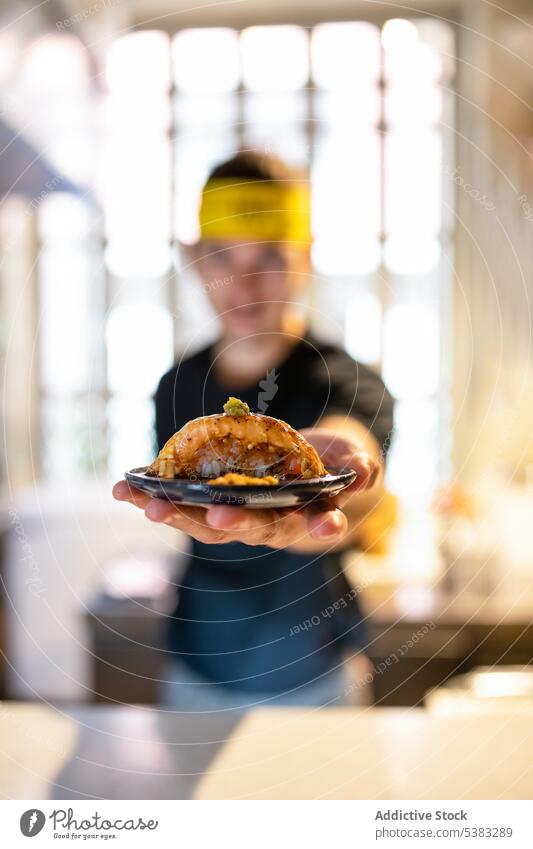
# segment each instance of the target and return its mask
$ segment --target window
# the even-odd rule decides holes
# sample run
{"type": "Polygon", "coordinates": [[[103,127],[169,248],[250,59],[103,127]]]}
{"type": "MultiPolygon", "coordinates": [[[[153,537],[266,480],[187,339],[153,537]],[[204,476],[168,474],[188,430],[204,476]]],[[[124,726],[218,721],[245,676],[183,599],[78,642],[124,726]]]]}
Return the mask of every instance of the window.
{"type": "MultiPolygon", "coordinates": [[[[443,364],[450,329],[447,311],[449,216],[443,213],[442,173],[450,152],[453,33],[446,25],[424,18],[388,20],[381,28],[367,22],[323,23],[309,30],[298,26],[255,26],[239,32],[229,28],[185,29],[171,38],[159,31],[138,31],[117,39],[108,52],[105,71],[106,91],[100,136],[94,147],[93,192],[105,211],[102,225],[95,223],[88,198],[50,195],[40,206],[43,387],[47,472],[85,469],[120,475],[126,465],[150,459],[151,397],[159,377],[182,346],[206,342],[211,325],[204,295],[180,266],[178,242],[191,243],[197,236],[196,212],[201,185],[212,165],[242,146],[273,150],[293,163],[309,166],[311,178],[314,276],[310,315],[317,331],[341,341],[355,357],[380,369],[399,402],[388,484],[402,497],[428,499],[440,475],[447,474],[447,440],[441,439],[448,409],[443,364]],[[414,446],[424,469],[414,478],[409,462],[414,446]],[[63,305],[70,318],[65,327],[58,317],[63,305]]],[[[72,36],[53,36],[56,72],[47,93],[63,104],[87,89],[87,70],[80,65],[67,91],[57,48],[73,51],[72,36]]],[[[42,42],[33,46],[27,72],[40,80],[42,42]]],[[[75,163],[81,132],[57,156],[75,163]]]]}

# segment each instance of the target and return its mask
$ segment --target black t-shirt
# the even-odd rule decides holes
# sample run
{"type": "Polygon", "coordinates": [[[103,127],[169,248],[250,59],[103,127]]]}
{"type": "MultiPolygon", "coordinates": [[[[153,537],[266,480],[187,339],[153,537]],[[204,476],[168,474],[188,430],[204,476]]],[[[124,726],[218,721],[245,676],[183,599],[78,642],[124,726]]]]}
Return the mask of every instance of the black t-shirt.
{"type": "MultiPolygon", "coordinates": [[[[254,693],[282,692],[310,683],[339,663],[343,651],[364,647],[364,635],[359,608],[342,572],[339,554],[313,555],[241,544],[209,545],[193,540],[190,561],[180,584],[178,605],[169,627],[170,647],[190,666],[207,679],[224,686],[254,693]]],[[[157,438],[159,449],[187,420],[220,411],[230,393],[236,395],[255,410],[284,420],[297,429],[313,426],[328,414],[349,415],[365,424],[386,452],[392,429],[393,400],[378,375],[336,347],[305,337],[292,350],[284,363],[253,386],[243,389],[220,385],[213,370],[213,348],[206,348],[173,367],[161,380],[155,397],[157,438]]]]}

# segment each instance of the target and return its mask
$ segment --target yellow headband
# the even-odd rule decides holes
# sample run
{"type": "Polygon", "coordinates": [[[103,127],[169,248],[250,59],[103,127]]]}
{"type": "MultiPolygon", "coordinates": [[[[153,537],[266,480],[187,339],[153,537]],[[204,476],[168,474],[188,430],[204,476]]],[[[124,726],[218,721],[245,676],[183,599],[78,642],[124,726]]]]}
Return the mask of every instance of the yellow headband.
{"type": "Polygon", "coordinates": [[[213,179],[208,181],[203,191],[199,215],[201,237],[207,239],[246,239],[272,241],[282,241],[310,243],[310,201],[308,185],[298,183],[283,183],[270,181],[227,179],[213,179]]]}

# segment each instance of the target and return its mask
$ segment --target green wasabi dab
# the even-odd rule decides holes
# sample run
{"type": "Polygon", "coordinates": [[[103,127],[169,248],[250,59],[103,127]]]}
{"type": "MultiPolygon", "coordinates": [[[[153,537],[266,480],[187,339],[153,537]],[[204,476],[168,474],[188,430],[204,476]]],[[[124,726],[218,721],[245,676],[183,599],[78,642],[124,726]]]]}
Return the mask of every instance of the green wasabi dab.
{"type": "Polygon", "coordinates": [[[223,406],[224,412],[228,415],[235,417],[238,417],[250,414],[250,410],[248,405],[244,402],[237,398],[229,396],[228,400],[223,406]]]}

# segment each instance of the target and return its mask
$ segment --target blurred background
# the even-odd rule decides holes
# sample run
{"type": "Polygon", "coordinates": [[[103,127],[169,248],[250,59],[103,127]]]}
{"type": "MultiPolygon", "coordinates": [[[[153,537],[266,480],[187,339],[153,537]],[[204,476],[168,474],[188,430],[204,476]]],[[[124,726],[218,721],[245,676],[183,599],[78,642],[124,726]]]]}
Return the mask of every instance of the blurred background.
{"type": "Polygon", "coordinates": [[[533,379],[531,325],[533,230],[531,3],[507,0],[497,8],[480,0],[411,2],[409,18],[401,4],[312,0],[250,0],[204,6],[173,0],[49,0],[45,5],[12,0],[0,10],[0,200],[1,532],[3,697],[53,700],[150,702],[155,699],[162,622],[174,603],[175,552],[187,543],[111,499],[109,485],[128,469],[154,458],[152,394],[160,377],[183,352],[202,347],[217,331],[203,288],[184,266],[179,246],[196,240],[199,191],[211,167],[240,147],[271,151],[309,170],[312,191],[313,279],[304,301],[315,333],[342,344],[355,358],[378,369],[398,402],[386,481],[398,507],[369,529],[367,549],[346,556],[347,574],[360,587],[373,632],[371,655],[376,666],[417,629],[432,625],[388,675],[376,676],[369,698],[379,704],[417,704],[431,687],[478,665],[527,664],[533,660],[533,379]]]}

